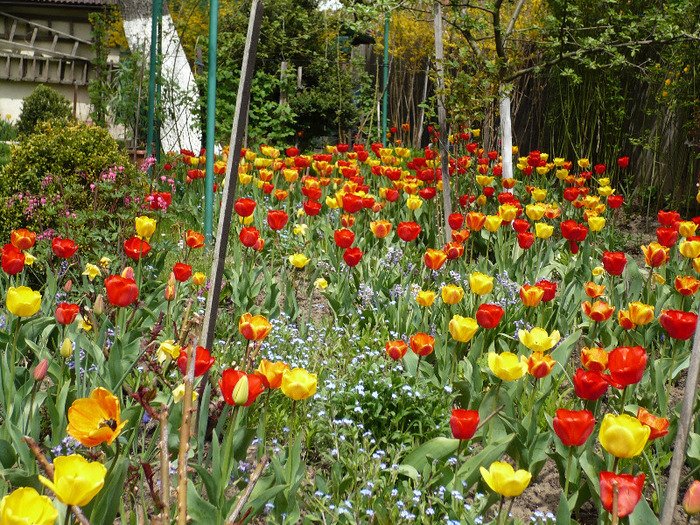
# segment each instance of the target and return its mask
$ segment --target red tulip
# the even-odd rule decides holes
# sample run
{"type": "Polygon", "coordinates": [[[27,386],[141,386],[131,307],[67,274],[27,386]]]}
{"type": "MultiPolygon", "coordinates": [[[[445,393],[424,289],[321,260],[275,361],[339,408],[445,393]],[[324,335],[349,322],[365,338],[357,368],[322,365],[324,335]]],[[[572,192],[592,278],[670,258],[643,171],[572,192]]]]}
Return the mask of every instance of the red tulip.
{"type": "Polygon", "coordinates": [[[334,240],[336,244],[339,248],[346,249],[351,247],[355,239],[355,233],[348,229],[340,229],[334,231],[334,240]]]}
{"type": "Polygon", "coordinates": [[[145,201],[150,202],[150,210],[166,210],[172,203],[172,194],[169,192],[154,192],[145,198],[145,201]]]}
{"type": "Polygon", "coordinates": [[[239,239],[243,245],[250,248],[254,247],[260,238],[260,234],[257,228],[251,226],[242,228],[239,234],[239,239]]]}
{"type": "Polygon", "coordinates": [[[296,157],[298,154],[299,156],[299,149],[295,147],[288,147],[286,151],[286,155],[289,157],[296,157]]]}
{"type": "Polygon", "coordinates": [[[629,474],[616,474],[612,472],[601,471],[599,475],[600,492],[602,505],[607,512],[612,513],[614,488],[612,483],[616,482],[618,487],[618,517],[625,517],[632,513],[636,505],[641,498],[645,477],[643,473],[635,477],[629,474]]]}
{"type": "Polygon", "coordinates": [[[580,224],[573,220],[569,219],[560,223],[560,227],[563,237],[568,240],[573,241],[580,242],[584,241],[588,233],[588,229],[584,225],[580,224]]]}
{"type": "Polygon", "coordinates": [[[307,216],[316,216],[321,212],[322,204],[316,201],[312,200],[308,200],[303,203],[303,207],[304,211],[307,216]]]}
{"type": "Polygon", "coordinates": [[[670,337],[679,340],[689,340],[694,334],[697,322],[697,315],[691,312],[686,312],[678,310],[663,310],[659,318],[659,322],[663,328],[667,331],[670,337]]]}
{"type": "Polygon", "coordinates": [[[346,193],[343,197],[343,210],[347,213],[353,214],[359,212],[363,207],[362,199],[360,196],[350,193],[346,193]]]}
{"type": "Polygon", "coordinates": [[[468,440],[472,438],[476,431],[480,419],[478,411],[474,410],[457,409],[453,409],[450,424],[453,438],[463,440],[468,440]]]}
{"type": "Polygon", "coordinates": [[[3,270],[9,275],[15,275],[23,270],[25,263],[25,255],[22,251],[12,244],[5,244],[2,249],[1,254],[1,265],[3,270]]]}
{"type": "Polygon", "coordinates": [[[401,222],[397,227],[397,234],[403,241],[408,242],[415,240],[421,231],[421,226],[413,222],[401,222]]]}
{"type": "Polygon", "coordinates": [[[173,271],[175,278],[178,282],[185,282],[191,277],[192,273],[192,267],[186,264],[177,262],[173,267],[173,271]]]}
{"type": "Polygon", "coordinates": [[[124,277],[117,275],[110,275],[105,281],[106,290],[109,302],[114,306],[125,307],[132,303],[137,299],[139,291],[134,279],[124,277]]]}
{"type": "Polygon", "coordinates": [[[443,250],[448,258],[446,259],[452,260],[456,259],[460,257],[464,254],[465,249],[463,245],[457,242],[449,242],[443,250]]]}
{"type": "Polygon", "coordinates": [[[575,395],[580,398],[586,400],[595,401],[608,391],[609,384],[608,379],[599,372],[592,370],[587,371],[582,368],[578,368],[573,377],[575,395]]]}
{"type": "Polygon", "coordinates": [[[620,195],[610,195],[607,199],[607,204],[610,208],[615,209],[617,209],[621,207],[624,201],[624,197],[620,195]]]}
{"type": "Polygon", "coordinates": [[[659,244],[665,247],[671,248],[676,242],[678,238],[678,232],[676,229],[669,227],[660,227],[656,229],[657,240],[659,244]]]}
{"type": "Polygon", "coordinates": [[[555,418],[553,420],[553,428],[555,432],[565,446],[580,446],[584,444],[593,431],[595,426],[595,419],[592,413],[587,410],[575,411],[563,409],[557,409],[555,418]]]}
{"type": "Polygon", "coordinates": [[[479,326],[486,329],[495,328],[499,323],[504,314],[503,308],[494,304],[481,304],[478,309],[475,317],[479,326]]]}
{"type": "Polygon", "coordinates": [[[449,215],[448,220],[450,227],[454,230],[459,230],[462,226],[464,222],[464,216],[459,213],[454,213],[449,215]]]}
{"type": "Polygon", "coordinates": [[[267,222],[269,226],[272,230],[278,231],[284,228],[288,221],[289,217],[287,213],[282,210],[269,210],[267,217],[267,222]]]}
{"type": "MultiPolygon", "coordinates": [[[[215,362],[215,358],[211,356],[209,350],[205,349],[204,347],[198,346],[195,352],[195,362],[194,377],[201,377],[213,364],[215,362]]],[[[181,349],[180,352],[177,363],[183,375],[186,375],[187,371],[187,353],[185,349],[181,349]]]]}
{"type": "Polygon", "coordinates": [[[618,158],[617,163],[619,167],[623,168],[627,168],[629,164],[629,160],[630,160],[628,156],[625,156],[618,158]]]}
{"type": "Polygon", "coordinates": [[[575,187],[568,187],[564,190],[563,195],[564,199],[571,202],[577,199],[579,195],[579,189],[575,187]]]}
{"type": "Polygon", "coordinates": [[[521,219],[516,219],[512,221],[512,228],[518,233],[523,233],[529,230],[530,226],[530,224],[527,220],[521,219]]]}
{"type": "Polygon", "coordinates": [[[150,244],[144,240],[137,237],[132,237],[124,242],[124,247],[125,255],[130,258],[134,260],[138,260],[142,257],[146,256],[149,252],[151,248],[150,244]]]}
{"type": "Polygon", "coordinates": [[[344,252],[343,259],[348,266],[353,267],[357,265],[362,260],[363,252],[357,247],[352,247],[354,248],[349,248],[344,252]]]}
{"type": "Polygon", "coordinates": [[[254,200],[246,198],[238,198],[234,204],[234,209],[237,214],[242,217],[247,217],[251,216],[254,212],[256,206],[256,202],[254,200]]]}
{"type": "Polygon", "coordinates": [[[607,273],[611,275],[620,275],[623,273],[627,260],[626,255],[622,252],[612,252],[604,251],[602,260],[603,266],[607,273]]]}
{"type": "Polygon", "coordinates": [[[555,298],[557,289],[557,284],[544,279],[543,279],[535,283],[535,287],[536,286],[544,290],[544,294],[542,298],[542,302],[547,302],[551,301],[555,298]]]}
{"type": "Polygon", "coordinates": [[[597,301],[592,304],[588,301],[582,303],[583,313],[588,317],[595,322],[602,322],[608,320],[612,315],[615,309],[616,308],[603,301],[597,301]]]}
{"type": "Polygon", "coordinates": [[[639,345],[634,347],[619,347],[612,350],[608,355],[608,367],[612,380],[620,385],[625,386],[638,383],[642,378],[647,361],[647,354],[644,348],[639,345]]]}
{"type": "Polygon", "coordinates": [[[230,405],[250,406],[255,400],[265,389],[260,376],[256,374],[247,374],[241,371],[230,369],[223,370],[222,376],[219,382],[226,403],[230,405]],[[237,392],[236,388],[238,384],[244,377],[247,384],[247,392],[237,392]]]}
{"type": "Polygon", "coordinates": [[[534,242],[534,234],[531,232],[526,232],[522,233],[518,233],[517,236],[518,244],[521,249],[526,250],[532,246],[534,242]]]}
{"type": "Polygon", "coordinates": [[[56,318],[58,323],[64,325],[68,325],[72,323],[76,318],[79,312],[79,306],[76,304],[70,304],[65,302],[61,302],[57,307],[55,313],[56,318]]]}
{"type": "Polygon", "coordinates": [[[676,211],[669,211],[659,210],[657,217],[659,222],[662,226],[671,227],[681,219],[680,214],[676,211]]]}
{"type": "Polygon", "coordinates": [[[651,430],[649,441],[668,435],[668,428],[670,423],[668,419],[660,417],[657,417],[651,414],[645,409],[639,406],[638,411],[637,418],[643,425],[648,426],[651,430]]]}
{"type": "Polygon", "coordinates": [[[54,238],[52,241],[52,249],[55,255],[60,258],[67,259],[74,255],[78,248],[74,241],[68,239],[54,238]]]}

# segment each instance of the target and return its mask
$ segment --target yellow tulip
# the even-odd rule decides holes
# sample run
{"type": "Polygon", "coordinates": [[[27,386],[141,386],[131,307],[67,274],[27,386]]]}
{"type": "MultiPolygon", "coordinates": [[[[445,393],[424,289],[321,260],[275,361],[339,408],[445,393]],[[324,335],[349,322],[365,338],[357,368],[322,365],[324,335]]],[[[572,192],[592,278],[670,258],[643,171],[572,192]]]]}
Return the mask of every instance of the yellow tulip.
{"type": "Polygon", "coordinates": [[[152,236],[155,231],[156,225],[156,220],[150,218],[146,216],[135,217],[135,227],[137,235],[142,238],[148,238],[152,236]]]}
{"type": "Polygon", "coordinates": [[[161,364],[167,360],[176,359],[179,357],[181,348],[180,345],[175,344],[175,340],[166,340],[160,344],[157,352],[158,360],[161,364]]]}
{"type": "Polygon", "coordinates": [[[535,225],[535,234],[537,238],[544,239],[549,239],[552,235],[554,230],[553,226],[542,222],[536,222],[535,225]]]}
{"type": "Polygon", "coordinates": [[[43,476],[39,476],[40,482],[53,491],[61,502],[67,505],[83,506],[89,503],[102,488],[106,474],[106,467],[98,462],[90,462],[81,455],[58,456],[54,461],[54,478],[53,482],[43,476]]]}
{"type": "Polygon", "coordinates": [[[485,295],[491,292],[493,288],[493,277],[491,277],[479,272],[475,272],[469,276],[470,288],[472,292],[478,295],[485,295]]]}
{"type": "Polygon", "coordinates": [[[328,283],[326,279],[321,277],[318,277],[314,282],[314,287],[319,290],[323,290],[327,288],[328,287],[328,283]]]}
{"type": "Polygon", "coordinates": [[[296,254],[290,255],[288,259],[291,264],[297,268],[304,268],[311,260],[303,254],[296,254]]]}
{"type": "Polygon", "coordinates": [[[590,165],[589,159],[585,158],[583,158],[578,160],[578,164],[580,168],[585,169],[590,165]]]}
{"type": "Polygon", "coordinates": [[[415,195],[412,195],[408,197],[407,202],[407,206],[409,209],[414,211],[418,209],[422,206],[422,200],[419,196],[415,195]]]}
{"type": "Polygon", "coordinates": [[[455,285],[449,284],[442,287],[441,293],[442,299],[445,304],[452,305],[456,304],[461,301],[463,297],[464,291],[461,287],[455,285]]]}
{"type": "Polygon", "coordinates": [[[539,221],[544,215],[546,211],[546,206],[540,202],[536,204],[528,204],[525,209],[526,215],[533,221],[539,221]]]}
{"type": "Polygon", "coordinates": [[[694,259],[700,256],[700,241],[696,240],[683,240],[679,245],[679,250],[681,254],[685,257],[694,259]]]}
{"type": "Polygon", "coordinates": [[[524,376],[527,372],[528,367],[526,362],[521,362],[515,354],[511,352],[504,352],[500,354],[493,352],[489,352],[488,357],[488,365],[492,372],[500,379],[506,381],[514,381],[524,376]]]}
{"type": "Polygon", "coordinates": [[[696,231],[699,226],[692,221],[683,221],[679,223],[678,230],[680,235],[686,238],[694,236],[696,231]]]}
{"type": "Polygon", "coordinates": [[[477,197],[476,201],[475,201],[477,205],[481,207],[485,206],[487,199],[485,195],[482,194],[477,197]]]}
{"type": "Polygon", "coordinates": [[[304,369],[300,368],[293,368],[295,369],[285,371],[282,378],[281,390],[286,396],[296,401],[302,400],[312,396],[316,393],[317,387],[317,376],[308,372],[304,369]]]}
{"type": "Polygon", "coordinates": [[[490,185],[494,180],[494,176],[478,175],[475,178],[478,185],[479,185],[483,187],[490,185]]]}
{"type": "Polygon", "coordinates": [[[549,350],[555,346],[560,341],[561,337],[559,331],[555,330],[550,334],[543,328],[536,327],[529,331],[519,329],[518,336],[523,345],[535,352],[544,352],[549,350]]]}
{"type": "Polygon", "coordinates": [[[40,293],[24,285],[19,287],[10,287],[7,293],[6,304],[7,308],[11,313],[20,317],[28,317],[33,315],[38,312],[41,306],[42,297],[40,293]]]}
{"type": "Polygon", "coordinates": [[[434,303],[436,296],[435,292],[431,291],[419,291],[416,296],[416,302],[420,305],[424,307],[430,307],[434,303]]]}
{"type": "Polygon", "coordinates": [[[249,226],[253,221],[255,216],[251,215],[247,217],[238,216],[238,220],[239,218],[239,223],[245,226],[249,226]]]}
{"type": "Polygon", "coordinates": [[[601,231],[604,227],[606,223],[605,218],[596,216],[588,218],[588,223],[589,229],[593,232],[597,232],[601,231]]]}
{"type": "Polygon", "coordinates": [[[463,317],[455,314],[449,323],[449,331],[453,339],[456,341],[465,343],[471,340],[479,326],[475,319],[468,317],[463,317]]]}
{"type": "Polygon", "coordinates": [[[606,177],[603,177],[598,179],[598,184],[601,186],[609,186],[611,181],[610,182],[610,178],[606,177]]]}
{"type": "Polygon", "coordinates": [[[480,466],[480,470],[483,478],[489,487],[495,492],[504,497],[515,497],[520,495],[528,486],[531,480],[532,474],[525,470],[521,469],[517,471],[508,463],[498,461],[491,464],[489,469],[480,466]]]}
{"type": "Polygon", "coordinates": [[[606,414],[601,425],[599,436],[599,440],[603,448],[612,455],[619,458],[631,458],[641,453],[647,443],[651,430],[649,426],[644,425],[636,418],[626,414],[615,416],[612,414],[606,414]]]}
{"type": "Polygon", "coordinates": [[[497,215],[487,215],[484,224],[484,228],[488,231],[492,233],[496,232],[500,227],[502,223],[502,218],[497,215]]]}
{"type": "Polygon", "coordinates": [[[244,185],[250,184],[252,181],[252,177],[250,174],[244,173],[239,172],[239,182],[244,185]]]}
{"type": "Polygon", "coordinates": [[[498,214],[501,216],[502,220],[508,222],[513,220],[516,218],[518,209],[515,205],[509,204],[506,204],[499,206],[499,210],[498,214]]]}
{"type": "Polygon", "coordinates": [[[0,503],[0,523],[10,525],[53,525],[58,517],[58,512],[54,507],[50,499],[46,496],[41,496],[33,487],[23,487],[17,489],[10,494],[3,497],[0,503]]]}
{"type": "Polygon", "coordinates": [[[534,200],[538,202],[544,201],[547,195],[547,190],[542,188],[536,188],[532,190],[531,195],[533,199],[534,200]]]}
{"type": "Polygon", "coordinates": [[[309,227],[305,224],[296,224],[293,229],[293,231],[294,235],[305,236],[306,236],[309,227]]]}
{"type": "Polygon", "coordinates": [[[599,195],[606,198],[613,194],[616,190],[607,185],[602,185],[604,186],[600,186],[597,190],[599,195]]]}
{"type": "Polygon", "coordinates": [[[642,326],[647,324],[654,320],[655,316],[655,310],[653,306],[639,302],[631,302],[629,306],[628,310],[631,321],[638,326],[642,326]]]}
{"type": "Polygon", "coordinates": [[[203,285],[206,279],[206,277],[204,273],[200,272],[196,272],[192,277],[192,283],[198,286],[199,286],[203,285]]]}

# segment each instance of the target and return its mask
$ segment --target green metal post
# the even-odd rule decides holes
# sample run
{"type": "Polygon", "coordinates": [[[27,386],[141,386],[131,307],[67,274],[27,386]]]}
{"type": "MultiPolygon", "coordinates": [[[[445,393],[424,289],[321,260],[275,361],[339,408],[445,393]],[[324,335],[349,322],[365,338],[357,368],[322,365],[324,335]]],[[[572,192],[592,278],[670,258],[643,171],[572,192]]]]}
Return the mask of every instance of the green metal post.
{"type": "Polygon", "coordinates": [[[216,89],[217,63],[218,5],[218,0],[210,0],[209,34],[208,81],[207,106],[206,160],[205,191],[205,237],[209,245],[213,238],[213,198],[215,129],[215,111],[216,89]]]}
{"type": "Polygon", "coordinates": [[[149,79],[149,94],[148,117],[147,148],[146,156],[150,157],[152,153],[152,145],[154,138],[155,103],[156,95],[156,80],[157,58],[158,23],[162,14],[162,0],[154,0],[153,5],[151,35],[150,56],[149,79]]]}
{"type": "Polygon", "coordinates": [[[389,62],[389,53],[388,49],[389,45],[389,28],[390,16],[388,10],[385,14],[384,35],[384,46],[383,69],[383,90],[382,113],[382,142],[384,147],[386,147],[387,141],[387,124],[388,102],[388,84],[389,62]]]}

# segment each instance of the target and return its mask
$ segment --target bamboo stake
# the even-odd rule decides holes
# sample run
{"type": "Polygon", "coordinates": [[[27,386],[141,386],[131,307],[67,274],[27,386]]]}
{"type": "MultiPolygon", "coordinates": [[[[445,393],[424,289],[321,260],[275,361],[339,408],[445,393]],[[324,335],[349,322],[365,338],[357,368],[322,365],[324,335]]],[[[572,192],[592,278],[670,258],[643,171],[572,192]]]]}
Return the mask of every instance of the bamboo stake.
{"type": "Polygon", "coordinates": [[[251,477],[247,486],[241,495],[232,512],[226,521],[224,525],[233,525],[250,497],[270,458],[266,455],[261,459],[251,477]]]}

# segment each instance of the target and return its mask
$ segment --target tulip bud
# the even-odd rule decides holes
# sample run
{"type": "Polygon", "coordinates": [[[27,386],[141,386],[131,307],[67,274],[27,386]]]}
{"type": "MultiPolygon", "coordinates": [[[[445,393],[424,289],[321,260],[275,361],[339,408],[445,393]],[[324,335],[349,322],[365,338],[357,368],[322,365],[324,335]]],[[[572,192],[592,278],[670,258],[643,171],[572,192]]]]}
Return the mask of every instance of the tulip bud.
{"type": "Polygon", "coordinates": [[[72,281],[70,278],[65,284],[63,288],[66,293],[70,293],[72,289],[72,281]]]}
{"type": "Polygon", "coordinates": [[[192,277],[192,281],[194,285],[200,286],[204,284],[206,277],[204,273],[200,272],[196,272],[192,277]]]}
{"type": "Polygon", "coordinates": [[[73,351],[73,347],[72,343],[70,339],[66,337],[63,342],[60,349],[60,353],[62,357],[67,359],[71,356],[73,351]]]}
{"type": "Polygon", "coordinates": [[[36,382],[40,382],[46,377],[48,366],[48,359],[44,358],[35,368],[33,372],[33,376],[36,382]]]}
{"type": "Polygon", "coordinates": [[[164,294],[164,297],[166,301],[171,301],[175,299],[175,286],[173,285],[168,284],[166,287],[164,294]]]}
{"type": "Polygon", "coordinates": [[[93,306],[93,311],[95,315],[101,315],[104,311],[104,300],[102,294],[99,294],[96,298],[94,303],[93,306]]]}
{"type": "Polygon", "coordinates": [[[133,268],[129,266],[126,266],[121,273],[121,277],[123,278],[130,279],[134,279],[135,281],[135,274],[133,268]]]}
{"type": "Polygon", "coordinates": [[[249,383],[247,375],[243,375],[236,384],[233,390],[232,396],[235,405],[244,405],[247,403],[249,394],[249,383]]]}
{"type": "Polygon", "coordinates": [[[682,502],[683,508],[688,515],[694,515],[700,513],[700,481],[695,480],[688,489],[684,497],[682,502]]]}

